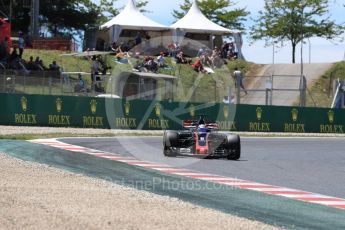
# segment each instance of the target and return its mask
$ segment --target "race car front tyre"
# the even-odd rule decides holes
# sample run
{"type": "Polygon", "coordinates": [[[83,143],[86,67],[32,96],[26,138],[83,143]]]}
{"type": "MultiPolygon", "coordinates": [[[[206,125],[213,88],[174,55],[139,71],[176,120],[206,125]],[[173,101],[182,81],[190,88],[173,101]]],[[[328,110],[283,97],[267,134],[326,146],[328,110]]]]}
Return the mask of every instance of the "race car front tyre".
{"type": "Polygon", "coordinates": [[[172,149],[175,147],[177,147],[178,141],[178,136],[177,132],[173,131],[165,131],[163,139],[163,154],[166,156],[171,157],[175,157],[177,154],[176,150],[172,149]]]}
{"type": "Polygon", "coordinates": [[[228,153],[227,158],[229,160],[238,160],[241,156],[241,145],[240,138],[238,135],[234,134],[228,134],[227,137],[227,149],[228,153]]]}

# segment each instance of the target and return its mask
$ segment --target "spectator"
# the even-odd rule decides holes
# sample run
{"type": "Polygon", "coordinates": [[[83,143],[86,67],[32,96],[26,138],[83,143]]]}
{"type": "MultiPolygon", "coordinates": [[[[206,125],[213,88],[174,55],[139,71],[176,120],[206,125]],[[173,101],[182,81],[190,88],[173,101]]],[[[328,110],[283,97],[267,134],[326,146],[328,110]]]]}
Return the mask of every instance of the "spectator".
{"type": "Polygon", "coordinates": [[[96,55],[94,55],[91,60],[92,60],[91,67],[91,81],[93,82],[97,80],[98,80],[97,76],[99,72],[100,66],[100,64],[97,59],[96,55]]]}
{"type": "Polygon", "coordinates": [[[158,69],[158,64],[156,63],[152,57],[148,56],[146,56],[144,60],[144,66],[147,70],[152,72],[157,73],[158,69]]]}
{"type": "Polygon", "coordinates": [[[39,70],[43,71],[47,69],[43,63],[43,60],[42,60],[37,56],[34,63],[35,63],[35,64],[37,68],[37,70],[39,70]]]}
{"type": "Polygon", "coordinates": [[[218,67],[219,68],[221,67],[223,63],[220,56],[221,54],[221,53],[217,46],[213,49],[212,53],[212,57],[211,55],[210,59],[212,63],[212,67],[214,68],[218,67]]]}
{"type": "Polygon", "coordinates": [[[82,77],[83,76],[79,74],[78,77],[78,82],[75,86],[74,88],[75,92],[87,92],[86,84],[82,77]]]}
{"type": "Polygon", "coordinates": [[[19,57],[17,50],[17,49],[18,48],[14,47],[10,56],[10,61],[17,60],[19,57]]]}
{"type": "Polygon", "coordinates": [[[200,59],[198,57],[197,59],[193,65],[192,64],[193,69],[197,72],[206,73],[206,71],[203,66],[200,59]]]}
{"type": "Polygon", "coordinates": [[[117,53],[117,50],[119,46],[117,46],[116,42],[113,42],[110,48],[111,50],[117,53]]]}
{"type": "Polygon", "coordinates": [[[115,57],[117,61],[118,62],[123,64],[127,64],[128,62],[128,60],[126,56],[126,53],[123,52],[121,48],[121,46],[120,46],[117,48],[118,52],[115,56],[115,57]]]}
{"type": "Polygon", "coordinates": [[[158,66],[163,68],[166,67],[166,61],[165,57],[164,52],[160,52],[160,54],[157,58],[158,66]]]}
{"type": "Polygon", "coordinates": [[[235,85],[237,88],[238,90],[240,86],[244,91],[246,95],[247,93],[247,92],[243,84],[242,74],[240,70],[237,67],[233,70],[235,70],[233,74],[234,74],[235,81],[235,85]]]}
{"type": "Polygon", "coordinates": [[[103,59],[101,55],[100,54],[97,58],[98,62],[99,62],[100,66],[99,65],[102,75],[106,75],[107,70],[112,68],[108,66],[107,65],[103,59]]]}
{"type": "Polygon", "coordinates": [[[183,51],[180,51],[176,56],[176,62],[179,64],[190,64],[191,62],[191,60],[187,59],[184,55],[183,51]]]}
{"type": "Polygon", "coordinates": [[[169,56],[173,57],[175,58],[177,53],[176,52],[177,45],[172,41],[169,45],[168,43],[169,56]]]}
{"type": "Polygon", "coordinates": [[[8,60],[8,61],[10,68],[15,69],[19,69],[19,63],[20,59],[16,48],[13,48],[12,52],[8,60]]]}
{"type": "Polygon", "coordinates": [[[238,57],[238,53],[236,52],[235,51],[234,43],[232,41],[229,45],[228,55],[227,53],[227,55],[228,59],[233,60],[237,59],[238,57]]]}
{"type": "Polygon", "coordinates": [[[49,70],[54,71],[60,71],[60,67],[59,66],[56,62],[55,59],[49,66],[49,70]]]}
{"type": "Polygon", "coordinates": [[[22,56],[24,51],[25,41],[23,37],[23,34],[20,30],[19,33],[18,43],[19,53],[19,58],[22,59],[22,56]]]}
{"type": "Polygon", "coordinates": [[[197,57],[201,58],[199,57],[204,56],[206,55],[206,47],[202,47],[198,50],[197,57]]]}
{"type": "Polygon", "coordinates": [[[224,42],[221,49],[221,57],[222,59],[226,59],[227,57],[227,56],[229,49],[229,44],[228,42],[224,42]]]}
{"type": "Polygon", "coordinates": [[[211,61],[209,56],[208,56],[206,52],[205,54],[200,56],[201,63],[204,65],[212,66],[212,61],[211,61]]]}
{"type": "Polygon", "coordinates": [[[33,56],[30,56],[29,60],[27,64],[28,65],[26,65],[28,70],[37,70],[37,67],[33,59],[33,56]]]}

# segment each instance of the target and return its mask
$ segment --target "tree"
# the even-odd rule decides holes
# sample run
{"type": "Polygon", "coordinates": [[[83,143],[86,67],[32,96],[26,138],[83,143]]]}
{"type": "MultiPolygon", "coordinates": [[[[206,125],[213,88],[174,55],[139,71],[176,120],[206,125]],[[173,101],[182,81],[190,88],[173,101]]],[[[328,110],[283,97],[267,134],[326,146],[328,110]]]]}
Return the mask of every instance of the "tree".
{"type": "Polygon", "coordinates": [[[251,28],[250,36],[253,41],[264,39],[267,45],[271,44],[278,41],[283,43],[288,41],[291,42],[292,50],[292,63],[295,63],[296,46],[305,38],[316,37],[321,37],[330,40],[337,40],[343,32],[344,27],[331,20],[329,14],[328,7],[329,9],[328,0],[265,0],[264,10],[259,12],[259,17],[254,21],[258,22],[253,26],[251,28]]]}
{"type": "MultiPolygon", "coordinates": [[[[197,2],[202,12],[207,18],[216,23],[222,26],[227,28],[232,29],[244,30],[243,22],[247,21],[245,17],[249,14],[244,8],[238,8],[231,10],[228,9],[235,6],[235,3],[229,0],[205,0],[197,2]]],[[[180,19],[187,13],[190,8],[192,4],[191,0],[185,0],[184,4],[180,4],[181,11],[173,10],[173,15],[176,19],[180,19]]]]}
{"type": "Polygon", "coordinates": [[[45,1],[40,1],[40,23],[45,25],[45,26],[53,36],[71,34],[78,31],[84,30],[90,26],[96,23],[97,19],[98,12],[91,8],[88,8],[77,0],[51,0],[49,5],[44,2],[45,1]]]}
{"type": "Polygon", "coordinates": [[[12,4],[10,4],[10,0],[3,0],[1,1],[0,2],[0,9],[3,15],[0,16],[2,16],[10,18],[11,22],[11,27],[12,31],[22,31],[27,34],[30,21],[30,8],[26,5],[20,3],[22,2],[12,0],[12,4]],[[12,6],[12,10],[11,11],[10,6],[12,6]]]}
{"type": "MultiPolygon", "coordinates": [[[[117,15],[120,11],[113,4],[118,0],[100,0],[98,4],[91,0],[40,0],[40,25],[43,25],[53,36],[60,35],[71,35],[79,32],[91,27],[97,27],[111,18],[117,15]]],[[[23,6],[23,0],[12,0],[12,28],[16,31],[21,30],[26,34],[30,25],[30,6],[23,6]]],[[[4,8],[4,12],[9,16],[10,8],[10,0],[0,0],[0,6],[4,8]]],[[[146,12],[144,8],[148,1],[140,0],[136,5],[141,11],[146,12]]]]}

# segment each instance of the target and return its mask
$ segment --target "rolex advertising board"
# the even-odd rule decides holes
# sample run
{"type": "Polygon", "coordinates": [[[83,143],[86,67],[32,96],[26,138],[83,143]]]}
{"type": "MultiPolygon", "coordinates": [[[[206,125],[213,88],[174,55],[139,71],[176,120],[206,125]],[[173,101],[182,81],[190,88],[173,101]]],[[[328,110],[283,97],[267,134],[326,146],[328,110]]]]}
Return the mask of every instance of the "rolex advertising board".
{"type": "Polygon", "coordinates": [[[218,122],[220,130],[229,131],[272,132],[315,133],[344,133],[345,117],[345,111],[341,109],[311,108],[276,106],[236,105],[213,103],[191,103],[144,100],[132,100],[104,98],[60,96],[27,95],[21,94],[0,94],[0,100],[2,108],[0,114],[0,124],[5,125],[40,126],[73,127],[98,128],[127,129],[161,130],[170,129],[181,129],[183,120],[192,119],[197,119],[199,115],[205,115],[206,120],[218,122]]]}
{"type": "Polygon", "coordinates": [[[104,104],[104,100],[97,100],[92,98],[82,97],[52,96],[29,95],[7,94],[0,94],[0,100],[3,107],[2,111],[0,114],[0,123],[4,125],[40,126],[78,127],[97,128],[109,128],[105,115],[104,104]]]}

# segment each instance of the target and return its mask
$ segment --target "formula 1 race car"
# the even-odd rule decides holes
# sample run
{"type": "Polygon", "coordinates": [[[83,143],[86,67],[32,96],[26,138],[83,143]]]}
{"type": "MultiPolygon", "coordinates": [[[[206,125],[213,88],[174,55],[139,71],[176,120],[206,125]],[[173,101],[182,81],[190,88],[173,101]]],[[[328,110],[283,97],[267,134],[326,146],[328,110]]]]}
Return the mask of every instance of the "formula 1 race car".
{"type": "Polygon", "coordinates": [[[168,130],[164,131],[163,144],[164,149],[163,152],[165,156],[174,157],[180,155],[196,156],[205,158],[216,157],[224,157],[230,160],[238,160],[241,155],[241,149],[240,138],[238,135],[230,133],[223,133],[217,132],[218,128],[218,123],[208,122],[205,121],[204,116],[200,116],[199,120],[187,120],[183,121],[184,130],[175,131],[173,130],[168,130]]]}

